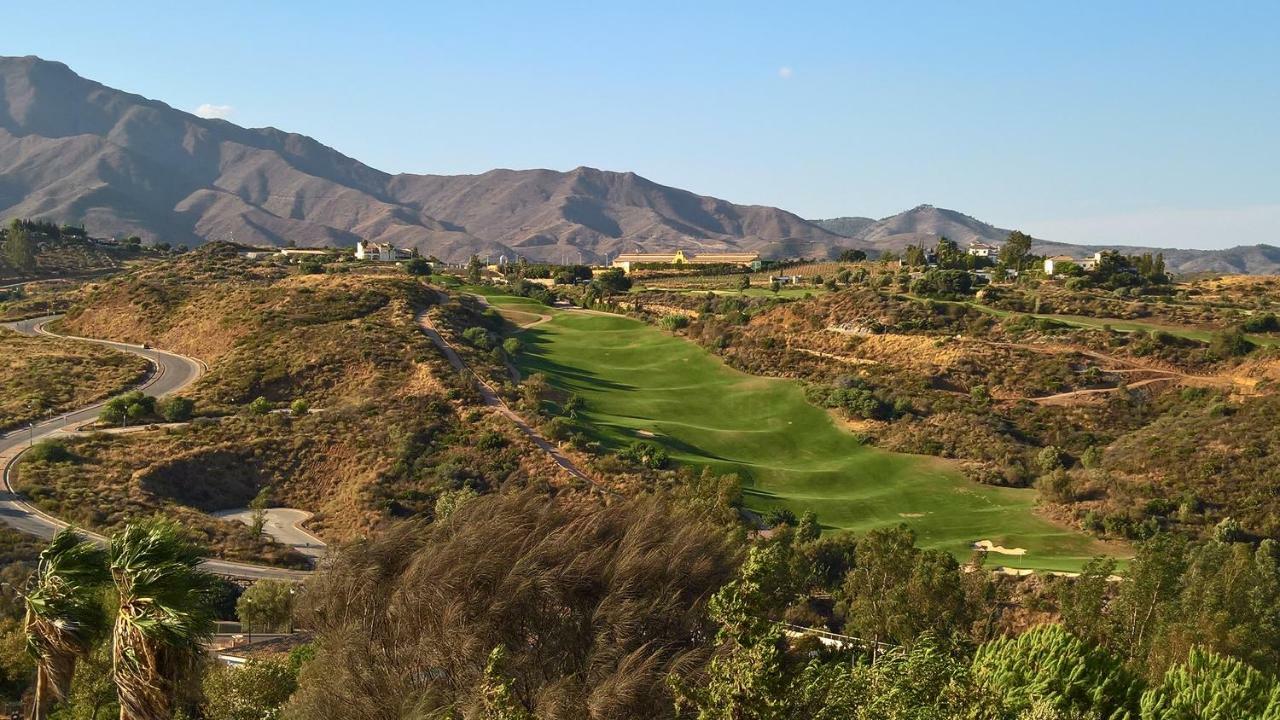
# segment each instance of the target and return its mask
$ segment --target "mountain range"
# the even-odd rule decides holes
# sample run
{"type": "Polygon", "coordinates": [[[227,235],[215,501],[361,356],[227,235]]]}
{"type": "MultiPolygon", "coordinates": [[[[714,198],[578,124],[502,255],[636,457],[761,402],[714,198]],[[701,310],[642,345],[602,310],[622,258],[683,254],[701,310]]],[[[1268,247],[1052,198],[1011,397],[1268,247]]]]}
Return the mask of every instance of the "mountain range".
{"type": "MultiPolygon", "coordinates": [[[[63,64],[29,56],[0,58],[0,217],[28,217],[83,224],[94,235],[138,235],[149,241],[193,245],[212,240],[231,240],[252,245],[349,246],[362,239],[412,247],[446,260],[462,261],[474,254],[559,262],[602,262],[621,251],[756,251],[767,257],[830,257],[847,247],[876,252],[922,242],[932,245],[941,234],[963,244],[973,240],[1000,241],[1009,233],[963,214],[926,205],[880,220],[857,217],[810,221],[775,207],[737,204],[659,184],[634,174],[580,167],[570,171],[499,169],[476,175],[389,174],[370,167],[311,138],[271,128],[247,129],[221,119],[207,119],[81,77],[63,64]]],[[[1260,246],[1222,251],[1165,251],[1172,269],[1235,272],[1280,272],[1280,248],[1260,246]]],[[[1042,242],[1054,252],[1082,253],[1093,249],[1042,242]]]]}

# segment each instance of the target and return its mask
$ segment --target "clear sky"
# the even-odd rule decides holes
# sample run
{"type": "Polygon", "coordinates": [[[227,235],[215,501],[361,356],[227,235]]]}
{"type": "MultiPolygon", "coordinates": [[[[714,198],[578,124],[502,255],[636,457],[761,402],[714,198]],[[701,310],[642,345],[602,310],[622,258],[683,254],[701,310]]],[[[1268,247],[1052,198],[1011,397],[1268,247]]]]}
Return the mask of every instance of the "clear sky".
{"type": "Polygon", "coordinates": [[[569,169],[579,165],[637,172],[656,181],[737,202],[777,205],[807,217],[885,216],[924,202],[960,210],[996,224],[1063,241],[1218,247],[1280,240],[1280,1],[1260,2],[775,2],[403,2],[66,2],[47,0],[5,7],[2,53],[60,60],[84,76],[188,110],[305,133],[375,167],[392,172],[475,173],[496,167],[569,169]]]}

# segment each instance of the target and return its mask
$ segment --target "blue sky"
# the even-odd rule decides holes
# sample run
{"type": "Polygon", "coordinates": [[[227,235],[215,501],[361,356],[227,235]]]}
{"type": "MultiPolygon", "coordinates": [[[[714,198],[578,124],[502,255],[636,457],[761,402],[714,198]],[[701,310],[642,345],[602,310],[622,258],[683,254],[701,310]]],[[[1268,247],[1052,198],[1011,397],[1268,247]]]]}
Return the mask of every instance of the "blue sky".
{"type": "Polygon", "coordinates": [[[1210,247],[1280,240],[1280,3],[1085,2],[811,3],[701,2],[362,2],[77,3],[48,0],[6,8],[4,54],[34,54],[66,63],[84,76],[188,110],[225,114],[235,123],[303,132],[373,166],[392,172],[475,173],[496,167],[569,169],[579,165],[637,172],[656,181],[738,202],[778,205],[807,217],[890,214],[925,202],[1051,239],[1210,247]]]}

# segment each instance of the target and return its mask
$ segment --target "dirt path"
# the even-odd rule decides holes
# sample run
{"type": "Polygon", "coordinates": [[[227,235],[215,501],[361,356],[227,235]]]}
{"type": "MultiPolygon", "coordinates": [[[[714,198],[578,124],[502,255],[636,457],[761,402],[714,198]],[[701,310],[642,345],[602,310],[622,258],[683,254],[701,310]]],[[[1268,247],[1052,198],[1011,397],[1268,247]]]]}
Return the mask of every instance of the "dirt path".
{"type": "Polygon", "coordinates": [[[1179,381],[1179,377],[1175,375],[1168,375],[1159,377],[1149,378],[1131,383],[1124,386],[1085,389],[1064,392],[1045,396],[1021,398],[1045,405],[1052,405],[1069,404],[1070,400],[1083,397],[1113,393],[1119,391],[1122,387],[1126,389],[1137,388],[1156,383],[1169,381],[1174,382],[1179,381]]]}
{"type": "Polygon", "coordinates": [[[1121,367],[1103,368],[1106,373],[1142,373],[1156,376],[1132,382],[1122,386],[1076,390],[1046,396],[1015,398],[1012,400],[1028,400],[1043,404],[1067,404],[1073,399],[1116,392],[1123,388],[1136,388],[1160,382],[1172,382],[1203,387],[1232,388],[1236,383],[1228,376],[1204,376],[1187,374],[1175,368],[1142,363],[1134,359],[1115,356],[1076,346],[1059,344],[1047,345],[985,341],[973,338],[965,338],[965,342],[973,342],[995,347],[1003,347],[1053,355],[1064,353],[1075,353],[1101,362],[1121,367]]]}
{"type": "MultiPolygon", "coordinates": [[[[495,410],[512,422],[520,431],[561,467],[575,477],[586,482],[601,491],[608,492],[567,456],[526,422],[522,417],[509,407],[489,384],[473,373],[475,384],[485,405],[495,410]]],[[[421,329],[458,372],[466,371],[467,367],[457,352],[444,338],[431,322],[428,312],[424,311],[418,317],[418,323],[421,329]]]]}

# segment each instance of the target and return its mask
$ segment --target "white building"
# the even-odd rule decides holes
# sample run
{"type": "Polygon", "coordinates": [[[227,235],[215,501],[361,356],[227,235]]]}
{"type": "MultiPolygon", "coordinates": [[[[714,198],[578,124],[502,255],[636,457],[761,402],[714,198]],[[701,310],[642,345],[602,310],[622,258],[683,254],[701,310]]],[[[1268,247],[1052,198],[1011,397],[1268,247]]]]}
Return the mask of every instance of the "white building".
{"type": "Polygon", "coordinates": [[[387,262],[392,262],[409,258],[412,254],[408,251],[396,248],[389,243],[366,243],[362,240],[358,240],[355,247],[355,257],[359,260],[367,260],[387,262]]]}
{"type": "Polygon", "coordinates": [[[967,250],[968,254],[974,256],[993,260],[998,257],[1000,247],[979,241],[974,241],[969,244],[967,250]]]}
{"type": "Polygon", "coordinates": [[[1101,260],[1102,252],[1096,252],[1092,257],[1083,259],[1077,259],[1071,256],[1065,255],[1046,257],[1044,261],[1044,271],[1046,275],[1053,276],[1061,272],[1063,268],[1066,264],[1073,264],[1077,265],[1086,271],[1091,271],[1095,269],[1097,265],[1101,260]]]}

